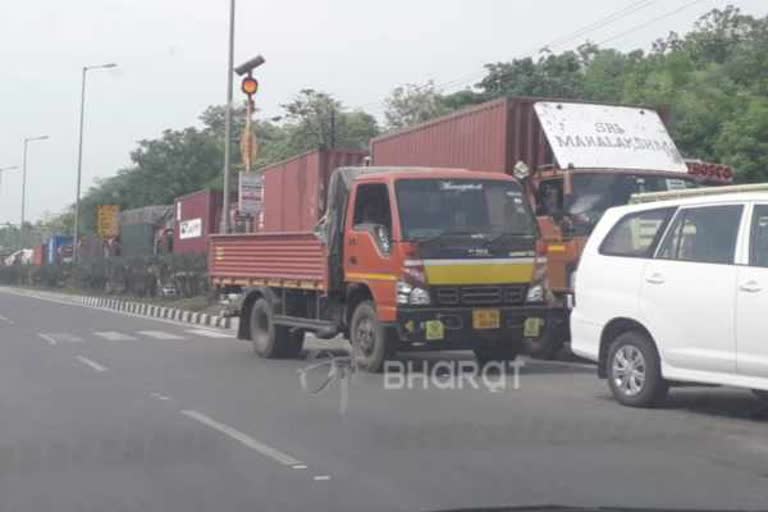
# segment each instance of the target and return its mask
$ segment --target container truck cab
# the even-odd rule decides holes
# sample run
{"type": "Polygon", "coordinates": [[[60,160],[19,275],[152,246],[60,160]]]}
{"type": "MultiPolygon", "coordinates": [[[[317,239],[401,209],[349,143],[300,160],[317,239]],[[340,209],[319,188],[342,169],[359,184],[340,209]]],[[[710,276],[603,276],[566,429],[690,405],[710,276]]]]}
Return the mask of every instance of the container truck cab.
{"type": "Polygon", "coordinates": [[[370,371],[380,371],[385,360],[397,351],[472,349],[481,362],[514,359],[525,340],[543,337],[558,312],[548,307],[544,260],[536,255],[538,228],[521,184],[504,174],[453,169],[350,167],[335,170],[329,179],[326,211],[313,233],[306,232],[211,236],[211,274],[214,284],[223,287],[240,286],[244,292],[239,337],[253,341],[256,352],[263,357],[292,356],[300,352],[305,331],[325,338],[343,334],[350,338],[357,364],[370,371]]]}

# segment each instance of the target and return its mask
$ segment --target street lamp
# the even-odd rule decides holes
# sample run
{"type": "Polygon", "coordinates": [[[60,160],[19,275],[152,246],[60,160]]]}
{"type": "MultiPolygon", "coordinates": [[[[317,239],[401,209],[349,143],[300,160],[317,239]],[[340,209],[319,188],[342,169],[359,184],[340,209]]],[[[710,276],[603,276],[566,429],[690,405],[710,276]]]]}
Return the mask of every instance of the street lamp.
{"type": "Polygon", "coordinates": [[[9,166],[7,167],[0,167],[0,188],[2,185],[2,180],[3,172],[6,171],[18,169],[18,166],[9,166]]]}
{"type": "Polygon", "coordinates": [[[73,250],[73,261],[78,262],[78,245],[80,233],[79,226],[80,203],[81,191],[82,165],[83,141],[85,104],[86,84],[86,78],[88,70],[106,69],[118,67],[116,63],[109,63],[105,64],[86,66],[82,68],[81,95],[79,125],[78,157],[77,168],[76,199],[74,217],[73,250]]]}
{"type": "Polygon", "coordinates": [[[25,216],[26,194],[27,159],[27,153],[28,143],[34,141],[46,140],[50,137],[47,135],[41,135],[43,136],[29,137],[24,139],[23,159],[22,166],[22,188],[21,211],[20,238],[20,249],[24,249],[25,239],[24,233],[25,229],[25,216]]]}

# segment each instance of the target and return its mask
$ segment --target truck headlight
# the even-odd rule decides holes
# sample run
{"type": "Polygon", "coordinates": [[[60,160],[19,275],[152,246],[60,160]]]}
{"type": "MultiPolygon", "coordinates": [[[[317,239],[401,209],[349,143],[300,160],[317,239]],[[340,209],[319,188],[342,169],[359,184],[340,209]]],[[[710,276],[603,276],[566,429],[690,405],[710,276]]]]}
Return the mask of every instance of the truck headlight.
{"type": "Polygon", "coordinates": [[[529,287],[526,298],[526,302],[533,303],[544,302],[545,298],[545,288],[543,284],[538,283],[529,287]]]}
{"type": "Polygon", "coordinates": [[[425,289],[419,287],[415,287],[407,282],[402,281],[398,281],[396,286],[397,294],[397,304],[423,305],[427,305],[431,303],[429,292],[425,289]]]}

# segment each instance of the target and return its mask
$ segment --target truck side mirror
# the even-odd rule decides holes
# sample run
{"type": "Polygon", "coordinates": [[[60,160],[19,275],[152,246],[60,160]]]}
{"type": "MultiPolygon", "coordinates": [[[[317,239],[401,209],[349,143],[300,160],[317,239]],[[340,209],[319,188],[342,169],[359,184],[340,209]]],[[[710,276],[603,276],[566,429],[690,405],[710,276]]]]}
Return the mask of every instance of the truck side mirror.
{"type": "Polygon", "coordinates": [[[391,247],[392,243],[389,231],[386,226],[379,224],[373,225],[373,231],[378,244],[383,253],[387,255],[391,254],[391,247]]]}

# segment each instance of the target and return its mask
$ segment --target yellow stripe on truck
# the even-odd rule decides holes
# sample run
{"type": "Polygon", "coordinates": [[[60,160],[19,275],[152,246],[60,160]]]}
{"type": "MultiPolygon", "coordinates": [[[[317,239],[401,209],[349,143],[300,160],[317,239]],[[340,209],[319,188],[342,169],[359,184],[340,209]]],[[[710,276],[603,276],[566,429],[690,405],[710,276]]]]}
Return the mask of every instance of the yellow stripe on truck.
{"type": "Polygon", "coordinates": [[[528,283],[533,280],[534,272],[534,265],[531,261],[517,263],[513,262],[496,262],[488,264],[466,263],[443,264],[431,265],[425,262],[425,269],[428,285],[440,285],[491,284],[528,283]]]}

